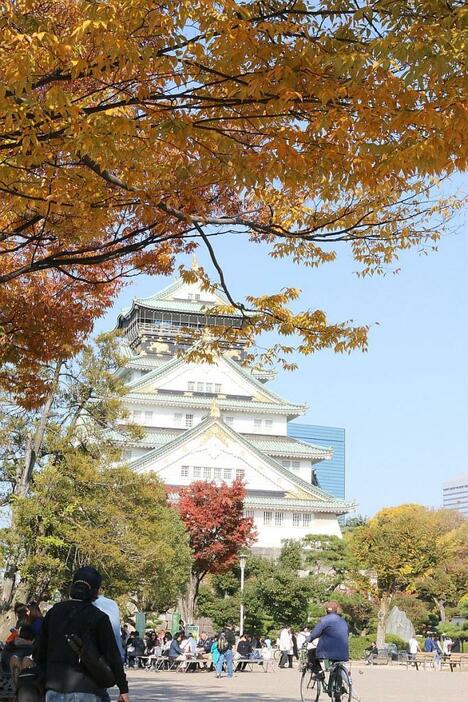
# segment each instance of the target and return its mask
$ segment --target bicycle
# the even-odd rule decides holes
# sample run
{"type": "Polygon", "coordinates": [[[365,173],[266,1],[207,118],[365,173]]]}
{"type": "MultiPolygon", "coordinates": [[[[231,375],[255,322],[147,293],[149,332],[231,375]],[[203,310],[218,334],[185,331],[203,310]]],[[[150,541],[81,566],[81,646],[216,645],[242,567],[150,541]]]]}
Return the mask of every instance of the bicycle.
{"type": "Polygon", "coordinates": [[[318,702],[322,689],[327,693],[333,702],[350,702],[353,700],[359,702],[359,697],[352,687],[352,681],[350,673],[345,664],[341,662],[336,662],[332,663],[328,670],[319,672],[311,667],[307,660],[307,656],[302,658],[302,671],[300,687],[301,697],[302,702],[318,702]]]}

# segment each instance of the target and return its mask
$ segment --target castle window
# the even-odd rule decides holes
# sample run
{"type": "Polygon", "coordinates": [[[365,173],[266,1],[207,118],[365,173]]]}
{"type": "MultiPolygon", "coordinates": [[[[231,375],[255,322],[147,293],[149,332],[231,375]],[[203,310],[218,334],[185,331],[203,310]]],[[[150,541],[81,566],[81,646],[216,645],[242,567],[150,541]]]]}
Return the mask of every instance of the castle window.
{"type": "Polygon", "coordinates": [[[273,425],[273,421],[270,419],[266,419],[265,422],[265,428],[267,428],[271,429],[273,425]]]}
{"type": "Polygon", "coordinates": [[[263,523],[266,527],[267,526],[271,525],[272,521],[272,512],[270,511],[265,511],[263,514],[263,523]]]}
{"type": "Polygon", "coordinates": [[[302,523],[303,523],[303,527],[309,527],[310,525],[311,519],[311,515],[306,513],[304,513],[302,523]]]}
{"type": "Polygon", "coordinates": [[[236,469],[236,479],[239,479],[244,480],[245,478],[245,470],[243,469],[236,469]]]}
{"type": "Polygon", "coordinates": [[[234,417],[230,416],[226,416],[224,419],[225,423],[229,425],[233,425],[234,421],[234,417]]]}
{"type": "Polygon", "coordinates": [[[145,422],[152,422],[153,416],[153,412],[151,411],[145,411],[145,422]]]}
{"type": "Polygon", "coordinates": [[[193,414],[186,414],[185,417],[185,425],[187,428],[191,428],[193,425],[193,421],[194,417],[193,414]]]}
{"type": "Polygon", "coordinates": [[[195,391],[195,382],[191,381],[189,381],[188,384],[188,391],[193,392],[195,391]]]}
{"type": "Polygon", "coordinates": [[[275,526],[282,526],[283,522],[283,513],[281,512],[275,512],[275,526]]]}
{"type": "Polygon", "coordinates": [[[213,476],[214,480],[221,480],[222,476],[222,469],[218,467],[215,467],[213,470],[213,476]]]}
{"type": "Polygon", "coordinates": [[[204,467],[203,470],[203,476],[204,480],[211,480],[211,468],[209,467],[204,467]]]}
{"type": "Polygon", "coordinates": [[[184,478],[185,478],[189,476],[189,467],[187,466],[182,466],[181,469],[181,477],[184,478]]]}
{"type": "Polygon", "coordinates": [[[301,514],[299,513],[293,513],[293,527],[299,527],[301,524],[301,514]]]}
{"type": "Polygon", "coordinates": [[[211,383],[206,383],[206,393],[213,393],[213,384],[211,383]]]}
{"type": "Polygon", "coordinates": [[[204,383],[200,382],[197,382],[197,392],[203,392],[204,390],[204,383]]]}
{"type": "Polygon", "coordinates": [[[221,393],[221,384],[215,384],[215,393],[221,393]]]}
{"type": "Polygon", "coordinates": [[[227,480],[231,480],[232,478],[232,470],[228,468],[225,468],[224,471],[224,479],[227,480]]]}
{"type": "Polygon", "coordinates": [[[193,477],[196,478],[200,478],[201,476],[201,467],[196,466],[196,467],[193,468],[193,477]]]}
{"type": "Polygon", "coordinates": [[[300,461],[296,460],[292,460],[294,461],[291,461],[291,467],[294,469],[299,469],[300,467],[300,461]]]}
{"type": "Polygon", "coordinates": [[[260,418],[254,418],[254,428],[257,429],[261,429],[262,427],[262,419],[260,418]]]}

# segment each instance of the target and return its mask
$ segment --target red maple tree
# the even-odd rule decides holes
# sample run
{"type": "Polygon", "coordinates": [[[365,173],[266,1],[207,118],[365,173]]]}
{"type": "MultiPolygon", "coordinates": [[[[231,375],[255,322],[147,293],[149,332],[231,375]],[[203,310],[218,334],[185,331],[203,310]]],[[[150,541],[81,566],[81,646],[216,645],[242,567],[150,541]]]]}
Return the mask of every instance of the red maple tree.
{"type": "Polygon", "coordinates": [[[256,534],[252,519],[244,516],[244,500],[246,493],[245,486],[241,480],[236,480],[230,485],[226,484],[218,485],[213,482],[197,481],[180,490],[177,510],[189,533],[193,561],[191,577],[186,599],[182,604],[183,613],[188,621],[192,621],[200,584],[207,573],[218,574],[228,571],[234,564],[241,549],[250,545],[254,542],[256,534]]]}

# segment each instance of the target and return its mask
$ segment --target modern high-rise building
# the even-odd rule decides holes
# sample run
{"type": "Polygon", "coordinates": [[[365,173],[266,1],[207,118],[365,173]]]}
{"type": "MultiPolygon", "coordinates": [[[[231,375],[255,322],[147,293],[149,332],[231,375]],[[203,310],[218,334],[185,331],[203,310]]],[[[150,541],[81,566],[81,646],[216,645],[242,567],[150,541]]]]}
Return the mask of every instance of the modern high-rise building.
{"type": "Polygon", "coordinates": [[[320,447],[332,449],[332,455],[313,467],[318,486],[325,491],[341,499],[345,499],[345,429],[341,428],[299,423],[293,421],[288,424],[288,435],[306,443],[320,447]]]}
{"type": "Polygon", "coordinates": [[[443,495],[443,508],[456,510],[468,517],[468,472],[465,472],[443,483],[442,489],[443,495]]]}
{"type": "Polygon", "coordinates": [[[232,328],[243,323],[239,314],[223,312],[229,302],[220,294],[203,290],[199,284],[190,284],[178,279],[161,292],[145,299],[135,299],[131,308],[119,314],[118,325],[124,335],[122,350],[126,355],[126,366],[120,372],[129,392],[124,398],[132,421],[144,428],[144,437],[133,442],[125,441],[124,457],[137,472],[154,471],[168,487],[173,500],[177,498],[178,490],[196,480],[205,480],[222,484],[241,477],[246,485],[245,511],[254,521],[257,533],[256,547],[265,552],[277,551],[285,539],[299,539],[310,533],[340,534],[338,517],[354,510],[355,505],[347,502],[338,494],[339,480],[335,480],[332,491],[326,488],[334,482],[323,475],[321,487],[314,479],[313,470],[324,461],[333,459],[332,437],[322,445],[288,435],[290,421],[304,414],[306,406],[280,397],[266,386],[272,375],[271,371],[245,366],[242,362],[245,352],[242,343],[227,335],[225,346],[213,364],[187,361],[177,353],[193,344],[193,336],[186,331],[191,328],[203,333],[208,340],[210,326],[232,328]]]}

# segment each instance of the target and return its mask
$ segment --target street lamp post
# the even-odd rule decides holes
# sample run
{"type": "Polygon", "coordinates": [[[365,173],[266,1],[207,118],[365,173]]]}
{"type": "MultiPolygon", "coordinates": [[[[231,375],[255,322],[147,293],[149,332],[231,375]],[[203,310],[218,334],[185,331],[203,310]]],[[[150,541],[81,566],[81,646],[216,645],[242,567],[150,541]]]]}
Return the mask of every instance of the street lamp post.
{"type": "Polygon", "coordinates": [[[243,635],[244,623],[244,602],[243,598],[244,588],[244,578],[245,568],[247,557],[245,554],[239,554],[239,562],[241,574],[240,585],[240,593],[241,597],[240,608],[240,627],[239,632],[241,637],[243,635]]]}

